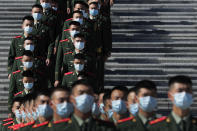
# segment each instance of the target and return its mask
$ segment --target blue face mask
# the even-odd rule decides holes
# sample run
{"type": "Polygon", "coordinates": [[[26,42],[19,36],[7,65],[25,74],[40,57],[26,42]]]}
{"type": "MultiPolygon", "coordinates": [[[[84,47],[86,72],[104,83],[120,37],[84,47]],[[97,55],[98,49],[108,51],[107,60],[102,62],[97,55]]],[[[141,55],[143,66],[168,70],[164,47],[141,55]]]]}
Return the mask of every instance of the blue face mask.
{"type": "Polygon", "coordinates": [[[27,116],[30,120],[32,117],[31,113],[29,112],[28,111],[27,116]]]}
{"type": "Polygon", "coordinates": [[[76,71],[82,71],[84,68],[84,64],[74,64],[74,67],[76,71]]]}
{"type": "Polygon", "coordinates": [[[73,20],[80,23],[80,25],[83,24],[83,19],[81,18],[77,18],[73,20]]]}
{"type": "Polygon", "coordinates": [[[157,105],[157,101],[154,97],[148,96],[144,97],[140,97],[139,100],[139,107],[144,111],[148,112],[152,112],[156,110],[157,105]]]}
{"type": "Polygon", "coordinates": [[[28,90],[28,91],[32,89],[34,84],[35,83],[24,83],[24,88],[28,90]]]}
{"type": "Polygon", "coordinates": [[[36,20],[40,20],[42,18],[42,14],[38,13],[33,13],[33,15],[32,15],[35,21],[36,20]]]}
{"type": "Polygon", "coordinates": [[[112,110],[117,113],[122,114],[126,113],[127,111],[126,105],[124,101],[120,100],[116,100],[112,101],[112,110]]]}
{"type": "Polygon", "coordinates": [[[23,111],[21,112],[22,116],[22,120],[23,118],[25,120],[27,116],[25,112],[23,111]]]}
{"type": "Polygon", "coordinates": [[[137,103],[133,104],[130,104],[129,108],[129,112],[133,115],[136,116],[138,112],[139,108],[137,103]]]}
{"type": "Polygon", "coordinates": [[[29,26],[28,26],[24,28],[24,32],[27,32],[25,33],[30,34],[33,30],[33,28],[29,26]]]}
{"type": "Polygon", "coordinates": [[[32,112],[32,117],[35,121],[36,119],[37,121],[38,115],[39,117],[38,112],[32,112]]]}
{"type": "Polygon", "coordinates": [[[66,118],[70,116],[71,114],[72,112],[73,114],[73,105],[69,103],[65,102],[63,103],[57,104],[56,107],[57,112],[56,113],[60,116],[66,118]]]}
{"type": "Polygon", "coordinates": [[[80,31],[72,30],[74,31],[70,31],[70,34],[73,39],[75,35],[80,33],[78,32],[80,31]]]}
{"type": "Polygon", "coordinates": [[[92,115],[97,116],[101,115],[100,114],[100,111],[98,106],[95,102],[92,107],[92,115]]]}
{"type": "Polygon", "coordinates": [[[42,3],[41,2],[41,6],[44,8],[42,9],[46,9],[51,8],[51,4],[49,3],[44,3],[46,2],[42,3]]]}
{"type": "Polygon", "coordinates": [[[34,50],[34,45],[26,45],[25,48],[25,50],[30,50],[32,53],[34,50]]]}
{"type": "Polygon", "coordinates": [[[46,117],[44,118],[48,118],[52,117],[53,113],[53,111],[51,107],[47,104],[42,104],[44,105],[39,105],[37,109],[39,116],[46,117]]]}
{"type": "Polygon", "coordinates": [[[107,112],[107,115],[109,119],[112,118],[113,114],[113,110],[111,109],[110,108],[107,112]]]}
{"type": "Polygon", "coordinates": [[[28,69],[32,67],[33,66],[33,62],[23,62],[24,67],[28,69]]]}
{"type": "Polygon", "coordinates": [[[174,103],[175,105],[183,110],[187,109],[192,105],[193,101],[192,94],[184,92],[180,92],[182,93],[175,93],[174,96],[174,103]]]}
{"type": "Polygon", "coordinates": [[[18,119],[22,119],[22,116],[20,112],[18,111],[20,110],[15,110],[15,117],[18,119]]]}
{"type": "Polygon", "coordinates": [[[90,9],[89,12],[90,15],[94,16],[94,17],[98,15],[99,11],[96,9],[90,9]]]}
{"type": "Polygon", "coordinates": [[[102,102],[99,107],[100,112],[103,114],[105,114],[104,108],[104,104],[102,102]]]}
{"type": "Polygon", "coordinates": [[[84,94],[79,96],[78,95],[75,99],[76,103],[76,105],[75,105],[77,109],[83,113],[87,113],[91,111],[93,103],[94,103],[94,97],[90,95],[84,94]]]}

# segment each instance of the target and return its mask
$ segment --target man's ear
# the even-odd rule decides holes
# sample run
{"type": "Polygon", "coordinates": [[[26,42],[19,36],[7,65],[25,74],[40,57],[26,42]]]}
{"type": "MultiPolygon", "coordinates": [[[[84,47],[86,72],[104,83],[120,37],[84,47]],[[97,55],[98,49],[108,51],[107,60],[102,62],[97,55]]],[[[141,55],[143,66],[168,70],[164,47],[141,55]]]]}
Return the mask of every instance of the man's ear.
{"type": "Polygon", "coordinates": [[[71,93],[70,98],[70,103],[76,104],[75,98],[71,93]]]}
{"type": "Polygon", "coordinates": [[[172,101],[173,102],[174,101],[174,97],[173,97],[171,92],[169,90],[168,93],[168,99],[172,101]]]}

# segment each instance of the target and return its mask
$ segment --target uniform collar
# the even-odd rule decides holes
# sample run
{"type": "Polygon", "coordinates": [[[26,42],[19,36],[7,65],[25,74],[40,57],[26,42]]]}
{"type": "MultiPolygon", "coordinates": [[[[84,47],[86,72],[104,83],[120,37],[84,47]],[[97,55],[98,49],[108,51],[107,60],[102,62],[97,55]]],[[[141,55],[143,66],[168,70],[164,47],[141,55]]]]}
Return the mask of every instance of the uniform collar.
{"type": "Polygon", "coordinates": [[[85,120],[82,119],[74,114],[75,115],[73,115],[77,122],[79,126],[81,126],[85,123],[86,123],[90,122],[90,118],[88,118],[85,120]]]}
{"type": "Polygon", "coordinates": [[[177,125],[178,124],[182,121],[180,120],[188,121],[190,116],[190,114],[182,118],[172,111],[171,113],[173,118],[174,118],[174,119],[177,125]]]}
{"type": "Polygon", "coordinates": [[[155,120],[154,116],[152,117],[147,118],[143,115],[139,113],[138,112],[138,116],[144,125],[149,121],[153,120],[154,118],[155,120]]]}

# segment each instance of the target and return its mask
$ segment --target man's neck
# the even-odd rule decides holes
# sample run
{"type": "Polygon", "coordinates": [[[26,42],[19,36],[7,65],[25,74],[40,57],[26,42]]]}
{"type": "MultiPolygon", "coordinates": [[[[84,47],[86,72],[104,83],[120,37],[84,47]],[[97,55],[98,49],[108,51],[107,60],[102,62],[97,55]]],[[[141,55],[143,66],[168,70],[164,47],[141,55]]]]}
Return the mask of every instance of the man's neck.
{"type": "Polygon", "coordinates": [[[53,119],[54,122],[64,119],[56,113],[54,111],[53,118],[53,119]]]}
{"type": "Polygon", "coordinates": [[[76,54],[83,52],[77,49],[75,49],[76,54]]]}
{"type": "Polygon", "coordinates": [[[182,118],[188,116],[190,112],[190,109],[183,110],[175,106],[173,106],[173,112],[177,115],[182,118]]]}
{"type": "Polygon", "coordinates": [[[139,113],[148,119],[148,118],[153,117],[155,113],[153,112],[146,112],[141,109],[139,109],[139,113]]]}
{"type": "Polygon", "coordinates": [[[42,123],[48,121],[47,119],[41,116],[38,118],[38,119],[40,123],[42,123]]]}
{"type": "Polygon", "coordinates": [[[74,113],[75,115],[83,120],[85,120],[91,117],[91,112],[85,113],[85,114],[76,109],[75,109],[74,113]]]}
{"type": "Polygon", "coordinates": [[[96,19],[96,17],[91,15],[88,17],[92,20],[96,19]]]}
{"type": "Polygon", "coordinates": [[[27,38],[29,35],[30,34],[24,33],[25,38],[27,38]]]}

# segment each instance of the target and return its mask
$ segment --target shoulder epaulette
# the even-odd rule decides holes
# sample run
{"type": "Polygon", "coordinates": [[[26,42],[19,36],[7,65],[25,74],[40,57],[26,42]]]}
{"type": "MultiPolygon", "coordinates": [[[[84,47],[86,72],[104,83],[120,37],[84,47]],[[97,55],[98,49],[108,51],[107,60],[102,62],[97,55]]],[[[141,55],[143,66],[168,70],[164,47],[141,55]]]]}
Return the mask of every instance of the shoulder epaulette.
{"type": "Polygon", "coordinates": [[[21,71],[22,70],[17,70],[19,71],[12,72],[12,74],[20,73],[21,71]]]}
{"type": "Polygon", "coordinates": [[[46,125],[50,122],[48,121],[45,122],[40,124],[37,124],[35,125],[31,128],[35,128],[40,127],[46,125]]]}
{"type": "Polygon", "coordinates": [[[21,126],[24,127],[35,124],[35,121],[27,123],[26,123],[21,126]]]}
{"type": "Polygon", "coordinates": [[[10,121],[10,122],[3,124],[3,126],[7,126],[7,125],[15,123],[13,122],[15,121],[10,121]]]}
{"type": "Polygon", "coordinates": [[[17,37],[13,37],[16,38],[21,38],[23,36],[15,36],[17,37]]]}
{"type": "Polygon", "coordinates": [[[73,74],[73,72],[67,72],[69,73],[65,73],[64,76],[67,75],[73,74]]]}
{"type": "Polygon", "coordinates": [[[15,60],[22,59],[24,57],[22,56],[18,57],[15,57],[15,60]]]}
{"type": "Polygon", "coordinates": [[[63,31],[69,31],[71,29],[66,29],[63,31]]]}
{"type": "Polygon", "coordinates": [[[66,40],[60,40],[60,42],[68,41],[68,39],[64,39],[66,40]]]}
{"type": "Polygon", "coordinates": [[[62,123],[63,122],[67,122],[71,120],[70,118],[66,118],[58,121],[52,122],[55,124],[62,123]]]}
{"type": "Polygon", "coordinates": [[[13,120],[13,118],[8,118],[4,120],[2,121],[5,122],[13,120]]]}
{"type": "Polygon", "coordinates": [[[129,118],[125,118],[120,120],[119,119],[117,123],[120,123],[128,121],[134,119],[134,117],[127,117],[129,118]]]}
{"type": "Polygon", "coordinates": [[[70,18],[70,19],[65,20],[65,22],[68,21],[72,20],[74,18],[70,18]]]}
{"type": "Polygon", "coordinates": [[[64,53],[64,55],[70,54],[74,52],[67,52],[69,53],[64,53]]]}
{"type": "Polygon", "coordinates": [[[155,124],[162,121],[167,119],[167,117],[165,116],[151,121],[149,123],[150,125],[155,124]]]}
{"type": "Polygon", "coordinates": [[[12,125],[14,126],[10,126],[7,128],[14,130],[14,131],[20,129],[23,125],[23,123],[19,123],[21,124],[12,125]]]}
{"type": "Polygon", "coordinates": [[[21,95],[23,91],[19,92],[13,95],[15,96],[19,95],[20,93],[21,95]]]}

